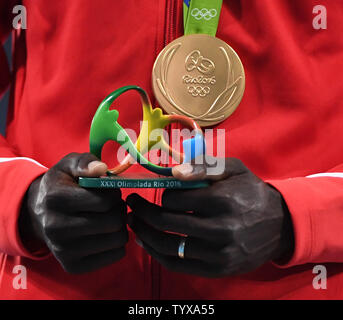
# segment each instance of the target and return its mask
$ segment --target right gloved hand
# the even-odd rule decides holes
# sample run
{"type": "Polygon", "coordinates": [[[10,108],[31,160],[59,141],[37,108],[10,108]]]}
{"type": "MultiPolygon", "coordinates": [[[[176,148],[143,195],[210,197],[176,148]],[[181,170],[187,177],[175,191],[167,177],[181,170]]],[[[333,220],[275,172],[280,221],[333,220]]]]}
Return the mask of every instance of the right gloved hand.
{"type": "Polygon", "coordinates": [[[27,193],[19,221],[19,229],[24,245],[34,239],[45,243],[67,273],[75,274],[89,272],[111,264],[119,260],[125,256],[125,246],[128,241],[128,234],[126,226],[127,209],[126,204],[122,199],[120,189],[99,190],[95,189],[84,189],[78,186],[77,177],[98,177],[106,173],[107,166],[90,153],[80,154],[72,153],[65,157],[42,176],[38,178],[31,184],[27,193]]]}

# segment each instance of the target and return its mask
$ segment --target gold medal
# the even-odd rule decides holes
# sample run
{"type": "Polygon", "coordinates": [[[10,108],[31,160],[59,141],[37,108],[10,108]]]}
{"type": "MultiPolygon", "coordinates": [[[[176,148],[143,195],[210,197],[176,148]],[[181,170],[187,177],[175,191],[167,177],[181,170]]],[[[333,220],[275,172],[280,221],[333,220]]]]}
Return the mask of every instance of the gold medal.
{"type": "Polygon", "coordinates": [[[157,58],[153,70],[152,78],[154,94],[162,108],[170,114],[177,114],[187,116],[195,120],[203,127],[212,126],[221,122],[227,118],[236,110],[242,99],[245,88],[245,75],[242,63],[235,51],[225,42],[215,37],[204,34],[190,34],[177,39],[164,48],[157,58]]]}

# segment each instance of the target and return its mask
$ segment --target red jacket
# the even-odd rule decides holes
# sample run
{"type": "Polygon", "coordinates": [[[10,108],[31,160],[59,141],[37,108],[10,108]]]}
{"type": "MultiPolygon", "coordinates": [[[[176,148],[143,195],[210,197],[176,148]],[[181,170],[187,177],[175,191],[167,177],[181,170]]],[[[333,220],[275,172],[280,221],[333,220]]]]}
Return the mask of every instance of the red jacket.
{"type": "MultiPolygon", "coordinates": [[[[316,0],[225,0],[217,36],[231,45],[239,54],[245,66],[247,81],[245,96],[239,108],[230,118],[217,127],[227,129],[228,155],[240,158],[255,173],[275,186],[283,195],[290,209],[295,233],[295,253],[288,265],[282,267],[269,263],[254,272],[242,276],[213,280],[169,272],[162,267],[135,244],[133,234],[128,245],[127,255],[121,262],[89,274],[78,276],[66,274],[53,257],[42,257],[26,250],[18,234],[17,221],[22,200],[30,183],[65,155],[71,152],[88,152],[88,136],[91,120],[98,105],[109,92],[124,85],[135,84],[147,89],[151,96],[151,71],[156,56],[165,45],[182,33],[182,0],[86,0],[32,1],[24,0],[28,15],[27,31],[16,34],[11,99],[6,137],[0,137],[0,298],[17,299],[163,299],[176,298],[209,299],[262,299],[343,298],[343,141],[343,6],[341,0],[322,1],[328,11],[328,30],[315,30],[312,25],[314,6],[318,4],[316,0]],[[325,264],[328,272],[327,290],[314,290],[312,267],[317,263],[325,264]],[[27,290],[15,290],[12,285],[14,276],[13,269],[19,263],[27,268],[27,290]],[[305,177],[317,173],[323,174],[312,178],[305,177]]],[[[120,100],[120,124],[137,130],[142,115],[138,97],[129,94],[120,100]]],[[[11,29],[13,1],[1,0],[0,5],[0,34],[2,41],[11,29]]],[[[3,52],[0,49],[0,89],[2,93],[10,81],[3,52]]],[[[141,195],[157,204],[161,198],[161,190],[139,190],[141,195]]],[[[125,190],[125,197],[133,190],[125,190]]],[[[145,170],[136,166],[133,170],[145,170]]]]}

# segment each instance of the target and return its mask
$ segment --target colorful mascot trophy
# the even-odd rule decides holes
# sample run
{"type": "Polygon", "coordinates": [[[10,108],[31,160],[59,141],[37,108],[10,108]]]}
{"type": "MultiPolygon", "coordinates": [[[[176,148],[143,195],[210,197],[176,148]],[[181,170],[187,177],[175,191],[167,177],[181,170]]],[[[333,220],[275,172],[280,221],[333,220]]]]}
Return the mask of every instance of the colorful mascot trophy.
{"type": "Polygon", "coordinates": [[[86,188],[171,188],[178,189],[201,188],[209,186],[207,181],[180,181],[172,177],[172,167],[164,167],[152,163],[143,156],[151,150],[158,148],[166,152],[175,159],[181,159],[182,163],[191,162],[195,157],[205,154],[205,143],[203,133],[199,125],[193,120],[185,116],[179,115],[164,115],[160,108],[153,109],[149,98],[146,92],[138,86],[126,86],[115,91],[108,96],[100,105],[93,119],[90,132],[90,152],[101,159],[103,146],[110,140],[118,143],[129,153],[120,164],[113,169],[109,170],[106,177],[94,178],[79,178],[79,185],[86,188]],[[140,94],[143,110],[143,124],[138,138],[136,144],[132,141],[126,131],[118,124],[119,114],[118,110],[110,110],[112,103],[121,95],[130,90],[135,90],[140,94]],[[173,123],[179,123],[192,129],[194,134],[192,138],[183,141],[183,153],[180,153],[172,148],[165,140],[162,133],[151,140],[151,136],[153,132],[162,132],[164,128],[173,123]],[[124,173],[135,161],[145,168],[154,174],[142,178],[137,176],[132,177],[124,173]]]}

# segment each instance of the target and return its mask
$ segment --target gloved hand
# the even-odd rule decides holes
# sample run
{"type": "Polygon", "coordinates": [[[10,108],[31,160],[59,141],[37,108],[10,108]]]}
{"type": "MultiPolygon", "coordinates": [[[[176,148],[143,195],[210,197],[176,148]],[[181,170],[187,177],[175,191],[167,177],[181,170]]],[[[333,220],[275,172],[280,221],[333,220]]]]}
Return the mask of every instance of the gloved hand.
{"type": "Polygon", "coordinates": [[[97,177],[106,173],[107,166],[89,153],[82,154],[72,153],[65,157],[42,176],[35,180],[30,186],[26,196],[19,221],[19,229],[24,244],[42,242],[47,246],[67,273],[83,273],[92,271],[111,264],[119,260],[125,256],[125,245],[128,240],[128,234],[126,226],[126,203],[122,200],[120,189],[112,190],[83,189],[77,185],[77,177],[97,177]]]}
{"type": "Polygon", "coordinates": [[[239,159],[227,158],[224,163],[225,169],[222,174],[217,175],[209,173],[211,166],[206,164],[200,165],[184,164],[173,168],[173,175],[180,180],[196,180],[207,179],[213,182],[208,188],[193,190],[166,190],[163,195],[161,207],[147,201],[136,194],[130,195],[126,201],[132,210],[128,220],[130,226],[138,237],[137,242],[154,258],[171,271],[186,273],[206,277],[222,277],[244,273],[254,270],[263,264],[275,259],[286,259],[290,257],[294,245],[292,225],[289,212],[283,198],[279,192],[253,174],[239,159]],[[183,259],[178,256],[178,249],[183,235],[186,235],[183,259]]]}

